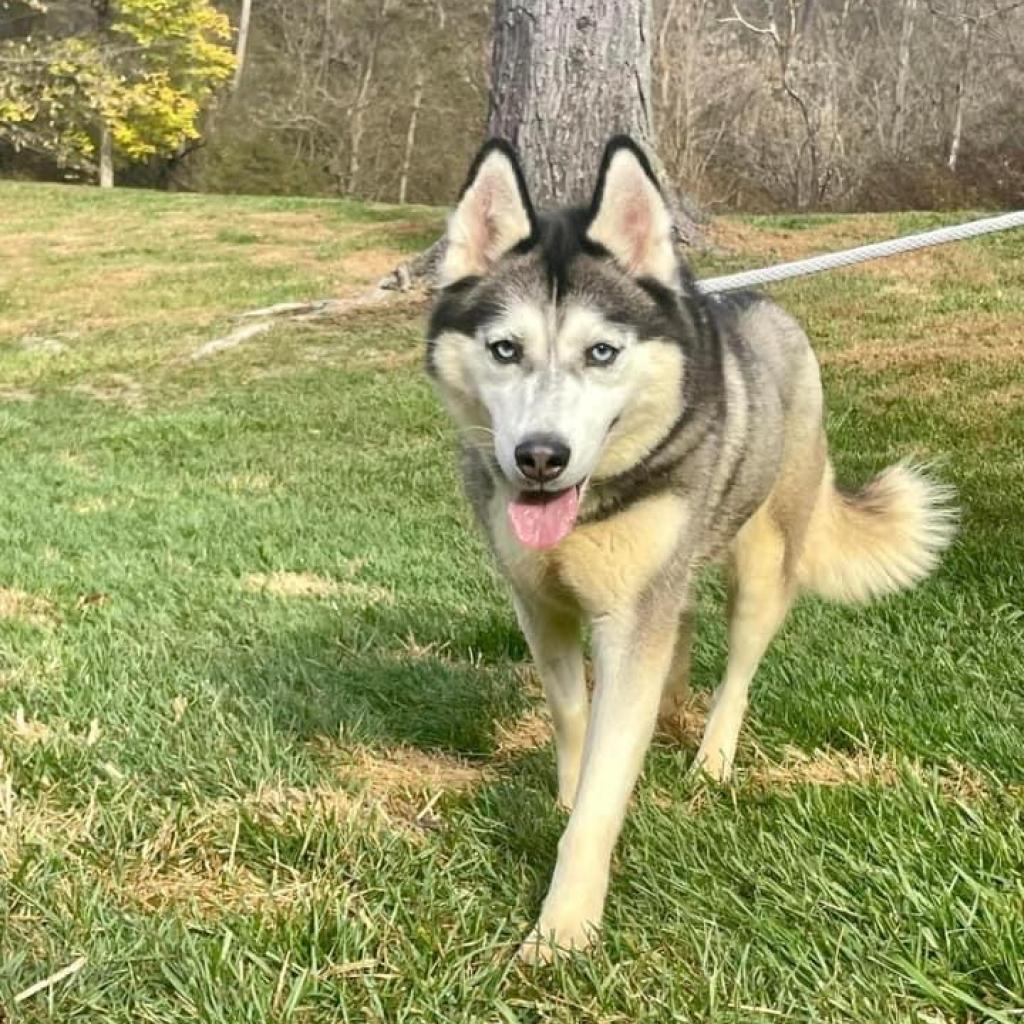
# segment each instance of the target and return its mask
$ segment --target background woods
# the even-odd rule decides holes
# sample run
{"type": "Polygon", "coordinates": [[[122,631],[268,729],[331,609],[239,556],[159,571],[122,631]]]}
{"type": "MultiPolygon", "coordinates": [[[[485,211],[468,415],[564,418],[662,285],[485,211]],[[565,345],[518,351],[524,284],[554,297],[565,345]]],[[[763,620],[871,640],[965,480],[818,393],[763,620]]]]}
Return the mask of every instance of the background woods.
{"type": "MultiPolygon", "coordinates": [[[[211,191],[347,194],[371,199],[449,202],[489,122],[489,81],[496,17],[491,0],[263,0],[255,4],[201,0],[88,2],[6,0],[0,4],[0,171],[6,175],[95,178],[108,142],[120,181],[211,191]]],[[[1024,183],[1024,3],[1000,0],[658,0],[650,5],[627,1],[609,7],[638,10],[653,57],[649,102],[661,158],[674,184],[710,209],[846,209],[1019,204],[1024,183]]],[[[608,83],[594,80],[588,88],[595,97],[608,83]]]]}

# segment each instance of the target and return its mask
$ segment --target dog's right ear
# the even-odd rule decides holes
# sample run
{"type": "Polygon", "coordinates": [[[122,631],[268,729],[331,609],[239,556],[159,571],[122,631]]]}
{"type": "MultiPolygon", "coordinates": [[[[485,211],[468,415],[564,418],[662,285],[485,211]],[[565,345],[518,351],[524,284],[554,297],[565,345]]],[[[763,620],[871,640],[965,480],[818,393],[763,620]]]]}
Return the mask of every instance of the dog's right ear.
{"type": "Polygon", "coordinates": [[[483,146],[473,163],[458,204],[448,223],[446,250],[439,271],[440,285],[445,286],[463,278],[486,274],[504,254],[534,234],[536,219],[515,150],[504,140],[492,139],[483,146]]]}

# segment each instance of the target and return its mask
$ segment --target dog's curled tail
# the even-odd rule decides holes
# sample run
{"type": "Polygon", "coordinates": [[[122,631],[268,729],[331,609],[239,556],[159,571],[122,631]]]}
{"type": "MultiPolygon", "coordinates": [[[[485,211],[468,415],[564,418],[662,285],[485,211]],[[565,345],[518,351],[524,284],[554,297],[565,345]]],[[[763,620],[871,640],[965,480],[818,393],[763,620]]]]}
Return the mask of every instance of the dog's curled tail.
{"type": "Polygon", "coordinates": [[[932,572],[956,531],[958,517],[953,488],[932,480],[921,467],[905,461],[886,468],[858,493],[848,494],[835,487],[832,466],[827,464],[796,573],[801,584],[826,598],[846,603],[861,603],[912,586],[932,572]]]}

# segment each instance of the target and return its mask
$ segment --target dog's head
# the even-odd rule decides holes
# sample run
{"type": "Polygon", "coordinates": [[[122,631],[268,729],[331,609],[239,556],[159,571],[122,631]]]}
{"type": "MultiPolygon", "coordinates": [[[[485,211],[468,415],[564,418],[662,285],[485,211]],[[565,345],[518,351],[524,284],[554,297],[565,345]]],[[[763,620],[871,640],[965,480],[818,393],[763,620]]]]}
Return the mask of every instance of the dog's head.
{"type": "Polygon", "coordinates": [[[632,140],[618,136],[606,147],[590,207],[545,214],[535,211],[514,149],[501,141],[488,142],[477,156],[448,227],[446,252],[440,270],[440,290],[428,331],[428,366],[467,443],[482,451],[509,503],[509,517],[516,534],[525,545],[548,548],[572,530],[586,483],[614,478],[636,466],[661,442],[680,414],[688,316],[685,309],[688,277],[677,259],[672,240],[673,219],[646,156],[632,140]]]}

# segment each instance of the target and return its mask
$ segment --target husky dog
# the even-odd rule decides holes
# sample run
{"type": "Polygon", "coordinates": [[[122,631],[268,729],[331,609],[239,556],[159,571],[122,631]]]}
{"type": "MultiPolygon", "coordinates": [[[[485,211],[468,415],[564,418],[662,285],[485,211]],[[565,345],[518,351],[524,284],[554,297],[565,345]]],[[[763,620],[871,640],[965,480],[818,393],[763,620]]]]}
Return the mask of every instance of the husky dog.
{"type": "Polygon", "coordinates": [[[725,560],[730,579],[728,662],[694,763],[715,780],[728,779],[754,671],[797,594],[804,589],[839,601],[859,602],[911,586],[931,571],[955,529],[949,491],[904,462],[888,468],[856,494],[835,485],[823,430],[820,370],[805,333],[785,312],[760,295],[703,296],[673,250],[671,214],[643,150],[627,137],[616,137],[606,147],[590,207],[545,214],[534,210],[516,154],[504,141],[490,141],[477,156],[449,225],[438,296],[428,327],[427,367],[461,431],[465,487],[505,576],[551,710],[556,742],[559,801],[571,810],[538,924],[520,951],[526,959],[547,958],[557,949],[586,946],[601,920],[614,844],[659,716],[671,719],[688,688],[694,573],[703,563],[725,560]],[[588,709],[582,642],[583,627],[590,626],[595,678],[593,706],[588,709]]]}

